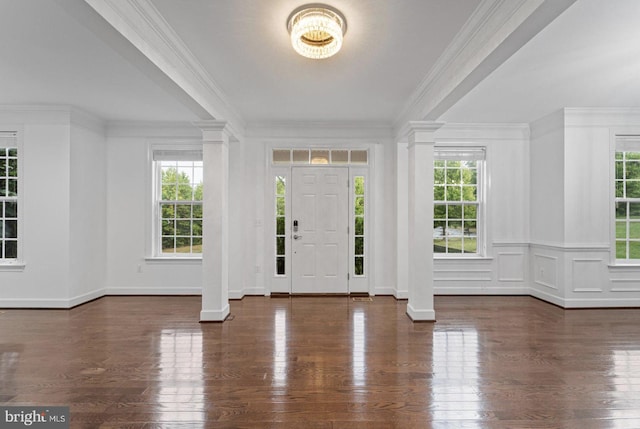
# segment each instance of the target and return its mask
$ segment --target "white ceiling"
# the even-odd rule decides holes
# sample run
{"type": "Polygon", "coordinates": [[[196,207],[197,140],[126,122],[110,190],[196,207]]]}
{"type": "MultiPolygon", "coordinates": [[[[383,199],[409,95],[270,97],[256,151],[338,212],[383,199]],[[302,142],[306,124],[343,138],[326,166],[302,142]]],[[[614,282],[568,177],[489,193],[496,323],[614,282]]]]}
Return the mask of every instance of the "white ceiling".
{"type": "Polygon", "coordinates": [[[399,112],[438,58],[478,5],[479,0],[334,0],[330,3],[345,14],[348,26],[342,50],[332,58],[321,61],[306,59],[296,54],[291,47],[285,21],[293,9],[305,3],[299,0],[239,0],[227,1],[193,0],[178,2],[174,0],[151,0],[154,5],[219,86],[244,120],[248,123],[278,121],[381,121],[389,123],[399,112]]]}
{"type": "MultiPolygon", "coordinates": [[[[443,53],[452,54],[451,43],[477,7],[489,10],[495,5],[538,5],[537,0],[366,0],[331,0],[347,17],[348,27],[343,50],[329,60],[315,61],[299,57],[290,47],[284,20],[303,0],[112,0],[0,0],[0,105],[21,104],[48,104],[77,106],[109,121],[190,121],[212,118],[212,105],[208,100],[221,100],[228,104],[219,111],[237,113],[244,125],[304,121],[361,121],[392,125],[399,117],[414,116],[421,106],[406,110],[417,97],[438,92],[420,92],[443,53]],[[196,70],[195,79],[177,79],[166,70],[184,65],[168,61],[163,66],[150,54],[155,47],[150,41],[147,52],[128,35],[126,39],[87,3],[135,8],[141,6],[155,8],[186,48],[187,58],[196,62],[184,66],[182,70],[196,70]],[[198,99],[199,89],[184,83],[205,81],[205,90],[212,88],[215,96],[198,99]]],[[[437,119],[449,122],[530,122],[562,107],[634,107],[640,105],[640,24],[640,0],[579,0],[508,59],[500,58],[476,83],[459,85],[452,81],[453,106],[437,119]]],[[[574,0],[546,0],[547,9],[574,0]]],[[[445,78],[456,70],[445,69],[445,78]]]]}
{"type": "Polygon", "coordinates": [[[529,123],[563,107],[640,107],[640,0],[579,0],[459,101],[439,119],[448,122],[484,123],[488,122],[529,123]]]}
{"type": "Polygon", "coordinates": [[[208,117],[206,112],[187,98],[183,92],[131,47],[129,43],[82,1],[70,0],[0,0],[0,104],[35,104],[68,105],[80,108],[107,120],[139,120],[190,121],[208,117]]]}

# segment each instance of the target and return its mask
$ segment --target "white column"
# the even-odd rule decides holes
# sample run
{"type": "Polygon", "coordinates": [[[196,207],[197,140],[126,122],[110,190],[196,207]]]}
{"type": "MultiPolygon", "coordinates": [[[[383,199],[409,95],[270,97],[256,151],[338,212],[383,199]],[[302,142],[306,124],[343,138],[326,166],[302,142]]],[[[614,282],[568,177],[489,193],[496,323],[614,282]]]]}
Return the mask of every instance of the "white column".
{"type": "Polygon", "coordinates": [[[433,183],[434,137],[435,131],[441,127],[442,123],[426,122],[410,122],[408,137],[408,209],[407,230],[408,294],[407,315],[414,321],[435,321],[435,315],[433,293],[434,289],[433,278],[433,183]]]}
{"type": "Polygon", "coordinates": [[[226,127],[226,121],[213,121],[196,122],[203,132],[203,236],[202,259],[202,309],[200,315],[200,322],[221,322],[225,320],[229,313],[228,285],[229,271],[229,261],[228,218],[229,206],[228,202],[229,192],[229,133],[226,127]]]}

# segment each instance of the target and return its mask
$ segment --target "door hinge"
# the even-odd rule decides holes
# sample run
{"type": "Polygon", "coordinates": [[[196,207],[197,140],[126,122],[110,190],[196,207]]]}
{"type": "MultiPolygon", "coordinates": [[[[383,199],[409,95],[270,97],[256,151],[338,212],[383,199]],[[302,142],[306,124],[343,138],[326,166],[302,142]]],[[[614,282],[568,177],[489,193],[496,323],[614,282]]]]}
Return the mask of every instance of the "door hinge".
{"type": "Polygon", "coordinates": [[[347,226],[347,234],[351,233],[350,232],[350,228],[351,227],[347,226]]]}
{"type": "Polygon", "coordinates": [[[350,280],[350,273],[347,273],[347,280],[350,280]]]}
{"type": "Polygon", "coordinates": [[[347,180],[347,188],[350,188],[350,182],[351,181],[347,180]]]}

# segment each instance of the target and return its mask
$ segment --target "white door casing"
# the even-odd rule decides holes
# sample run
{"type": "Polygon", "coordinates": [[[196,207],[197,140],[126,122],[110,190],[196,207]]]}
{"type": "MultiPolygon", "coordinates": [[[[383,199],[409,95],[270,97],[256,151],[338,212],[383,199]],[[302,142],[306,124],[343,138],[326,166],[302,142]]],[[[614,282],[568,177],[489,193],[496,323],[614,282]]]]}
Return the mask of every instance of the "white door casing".
{"type": "Polygon", "coordinates": [[[348,293],[349,241],[348,227],[349,219],[348,168],[334,167],[292,167],[291,240],[292,258],[291,293],[348,293]],[[297,220],[297,231],[293,228],[297,220]]]}

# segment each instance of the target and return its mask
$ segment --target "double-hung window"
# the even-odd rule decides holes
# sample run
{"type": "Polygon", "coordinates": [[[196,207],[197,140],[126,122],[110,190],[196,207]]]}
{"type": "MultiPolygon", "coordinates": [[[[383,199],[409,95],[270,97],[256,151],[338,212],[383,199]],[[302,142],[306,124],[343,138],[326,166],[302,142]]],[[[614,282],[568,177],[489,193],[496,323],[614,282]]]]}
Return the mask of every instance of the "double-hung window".
{"type": "Polygon", "coordinates": [[[481,181],[485,152],[483,148],[440,148],[436,147],[434,153],[434,229],[433,236],[435,256],[452,255],[477,255],[482,254],[481,232],[482,212],[481,208],[482,200],[482,186],[481,181]]]}
{"type": "Polygon", "coordinates": [[[154,255],[160,257],[201,257],[202,251],[202,219],[203,173],[202,150],[198,149],[180,150],[170,149],[153,149],[154,176],[155,180],[154,193],[154,218],[155,223],[154,236],[154,255]]]}
{"type": "Polygon", "coordinates": [[[0,132],[0,263],[12,263],[18,260],[18,236],[19,232],[18,225],[18,195],[19,191],[18,184],[19,173],[18,168],[18,158],[17,135],[15,132],[0,132]]]}
{"type": "Polygon", "coordinates": [[[616,260],[640,263],[640,136],[618,136],[616,140],[615,165],[615,246],[616,260]]]}

